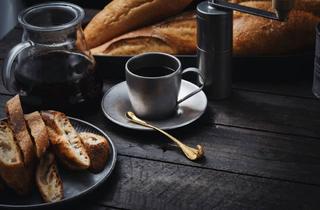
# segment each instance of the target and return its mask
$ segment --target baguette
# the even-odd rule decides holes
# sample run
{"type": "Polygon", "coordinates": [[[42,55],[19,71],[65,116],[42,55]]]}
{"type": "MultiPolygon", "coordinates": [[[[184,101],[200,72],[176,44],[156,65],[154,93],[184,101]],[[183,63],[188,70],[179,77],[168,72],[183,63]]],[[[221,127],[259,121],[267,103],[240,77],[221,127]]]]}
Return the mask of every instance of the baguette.
{"type": "Polygon", "coordinates": [[[19,95],[17,95],[6,102],[6,109],[8,120],[8,122],[14,134],[14,136],[22,152],[23,161],[25,165],[34,164],[31,162],[33,162],[35,155],[34,146],[31,138],[27,129],[21,104],[20,100],[19,95]]]}
{"type": "Polygon", "coordinates": [[[63,188],[63,184],[59,174],[58,171],[54,156],[51,152],[46,152],[42,157],[36,171],[36,183],[40,193],[42,197],[45,202],[53,202],[58,201],[62,199],[64,195],[63,188]]]}
{"type": "Polygon", "coordinates": [[[147,25],[165,18],[179,13],[188,5],[193,1],[191,0],[119,0],[113,0],[101,11],[91,20],[87,26],[84,31],[85,38],[89,49],[100,45],[110,40],[115,37],[125,33],[142,26],[147,25]]]}
{"type": "Polygon", "coordinates": [[[300,52],[304,50],[313,48],[315,39],[315,27],[320,20],[320,18],[310,13],[298,10],[290,12],[288,22],[282,22],[274,21],[258,17],[254,17],[247,15],[234,19],[234,39],[233,46],[234,54],[243,56],[252,55],[270,55],[300,52]]]}
{"type": "Polygon", "coordinates": [[[50,141],[55,153],[63,164],[70,169],[78,170],[85,169],[89,168],[90,164],[90,160],[88,155],[82,143],[80,138],[75,130],[72,126],[68,119],[63,113],[55,111],[44,111],[40,113],[47,127],[48,132],[50,141]]]}
{"type": "MultiPolygon", "coordinates": [[[[320,1],[318,0],[297,0],[293,9],[294,10],[299,10],[311,13],[314,15],[319,16],[320,14],[320,1]]],[[[247,1],[239,1],[235,3],[240,3],[241,5],[249,7],[256,8],[268,11],[274,11],[272,7],[272,2],[270,1],[261,0],[259,1],[257,0],[251,1],[245,0],[247,1]]],[[[234,12],[234,16],[235,18],[243,16],[253,16],[248,14],[239,12],[234,12]]]]}
{"type": "Polygon", "coordinates": [[[153,26],[146,27],[123,35],[108,42],[98,47],[91,50],[92,54],[97,55],[101,54],[108,55],[133,55],[145,52],[157,51],[172,54],[193,54],[196,50],[196,16],[194,12],[186,12],[180,15],[169,19],[153,26]]]}
{"type": "Polygon", "coordinates": [[[42,158],[41,157],[46,151],[49,145],[49,139],[46,127],[41,117],[40,113],[36,111],[37,112],[35,112],[28,114],[25,115],[25,119],[27,122],[28,127],[30,131],[32,137],[34,141],[36,149],[36,154],[38,158],[42,158]]]}
{"type": "Polygon", "coordinates": [[[30,170],[24,166],[23,159],[19,148],[14,140],[14,136],[7,122],[1,121],[0,124],[0,175],[3,180],[6,184],[16,192],[21,195],[25,195],[30,191],[32,182],[31,183],[30,176],[31,178],[30,170]]]}
{"type": "Polygon", "coordinates": [[[90,165],[89,170],[94,173],[98,173],[102,171],[104,168],[108,159],[109,151],[110,147],[108,141],[102,136],[96,134],[85,132],[81,132],[83,133],[79,133],[79,135],[84,146],[90,158],[90,165]]]}

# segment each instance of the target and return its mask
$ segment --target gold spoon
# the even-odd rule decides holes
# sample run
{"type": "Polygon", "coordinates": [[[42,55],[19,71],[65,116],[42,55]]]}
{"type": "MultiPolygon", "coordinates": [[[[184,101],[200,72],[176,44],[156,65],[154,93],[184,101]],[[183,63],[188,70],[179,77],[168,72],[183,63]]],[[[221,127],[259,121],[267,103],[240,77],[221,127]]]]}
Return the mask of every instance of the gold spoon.
{"type": "Polygon", "coordinates": [[[126,114],[126,116],[130,121],[131,122],[147,127],[148,127],[160,132],[161,133],[166,136],[177,144],[189,160],[196,160],[204,156],[204,150],[202,146],[201,145],[197,145],[197,149],[193,148],[190,147],[184,144],[177,139],[166,132],[152,125],[151,125],[144,121],[138,118],[133,112],[129,111],[126,114]]]}

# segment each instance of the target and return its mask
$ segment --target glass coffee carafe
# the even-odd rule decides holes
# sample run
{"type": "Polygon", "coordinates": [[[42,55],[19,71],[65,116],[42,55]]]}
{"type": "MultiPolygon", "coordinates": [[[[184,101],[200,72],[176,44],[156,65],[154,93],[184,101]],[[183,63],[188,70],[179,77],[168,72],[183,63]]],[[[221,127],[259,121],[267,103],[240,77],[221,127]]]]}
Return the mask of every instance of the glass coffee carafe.
{"type": "Polygon", "coordinates": [[[3,74],[3,81],[6,88],[11,92],[15,92],[19,93],[23,101],[29,105],[48,108],[60,108],[83,103],[97,99],[101,92],[102,86],[102,82],[97,75],[95,68],[95,60],[87,48],[84,37],[81,24],[84,17],[84,13],[83,9],[76,5],[70,3],[54,2],[34,6],[27,9],[19,15],[18,20],[23,28],[22,42],[14,47],[9,53],[4,65],[3,74]]]}

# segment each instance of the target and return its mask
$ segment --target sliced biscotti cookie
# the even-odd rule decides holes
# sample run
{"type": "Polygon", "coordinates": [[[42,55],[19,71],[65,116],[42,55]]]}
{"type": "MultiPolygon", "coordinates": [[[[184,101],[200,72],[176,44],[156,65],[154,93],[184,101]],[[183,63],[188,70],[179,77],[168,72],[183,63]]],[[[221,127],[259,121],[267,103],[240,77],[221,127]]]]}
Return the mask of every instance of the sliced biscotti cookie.
{"type": "Polygon", "coordinates": [[[48,152],[44,154],[40,160],[39,164],[36,171],[36,183],[39,191],[42,197],[45,202],[53,202],[58,201],[62,199],[64,195],[63,188],[63,184],[58,171],[54,155],[50,152],[48,152]]]}
{"type": "Polygon", "coordinates": [[[26,194],[30,191],[32,183],[30,176],[32,173],[29,168],[24,165],[22,156],[19,148],[14,139],[14,136],[7,122],[0,121],[0,175],[1,177],[8,187],[12,188],[17,193],[22,195],[26,194]]]}
{"type": "Polygon", "coordinates": [[[95,134],[87,132],[86,132],[79,133],[80,136],[83,144],[90,158],[90,165],[89,170],[94,173],[96,173],[101,172],[104,168],[108,159],[109,151],[109,144],[107,140],[102,136],[95,134]]]}
{"type": "Polygon", "coordinates": [[[13,133],[9,126],[7,122],[3,121],[0,121],[0,165],[12,166],[17,165],[23,165],[23,161],[20,152],[19,148],[16,143],[14,139],[13,133]]]}
{"type": "Polygon", "coordinates": [[[6,109],[8,120],[9,125],[13,132],[17,143],[21,150],[22,154],[23,161],[25,165],[28,165],[34,161],[35,153],[34,146],[31,138],[27,129],[21,104],[20,100],[19,95],[17,95],[6,102],[6,109]]]}
{"type": "Polygon", "coordinates": [[[49,139],[46,126],[45,125],[39,112],[38,111],[28,114],[24,115],[24,117],[27,123],[31,136],[33,139],[35,145],[36,153],[37,157],[40,158],[46,151],[49,145],[49,139]]]}
{"type": "Polygon", "coordinates": [[[71,169],[85,169],[89,168],[90,164],[90,159],[84,147],[78,134],[73,127],[70,122],[68,118],[63,113],[55,111],[44,111],[40,113],[47,127],[48,132],[49,136],[50,142],[56,154],[64,165],[71,169]]]}

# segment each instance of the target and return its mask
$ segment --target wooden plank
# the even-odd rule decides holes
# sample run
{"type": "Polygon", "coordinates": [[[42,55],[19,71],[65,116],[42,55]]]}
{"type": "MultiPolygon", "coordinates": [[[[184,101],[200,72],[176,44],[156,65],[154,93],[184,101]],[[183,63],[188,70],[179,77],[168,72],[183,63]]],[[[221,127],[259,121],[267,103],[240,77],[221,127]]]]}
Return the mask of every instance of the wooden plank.
{"type": "Polygon", "coordinates": [[[65,210],[76,209],[93,210],[114,210],[118,208],[115,208],[99,204],[96,203],[88,200],[85,196],[84,198],[82,198],[78,199],[66,204],[64,204],[61,206],[49,208],[47,209],[56,209],[65,210]]]}
{"type": "Polygon", "coordinates": [[[287,97],[267,94],[244,91],[233,91],[233,95],[228,100],[220,101],[212,101],[209,105],[209,109],[208,113],[211,123],[218,124],[255,129],[275,132],[286,133],[320,138],[320,130],[317,128],[320,123],[320,108],[319,110],[320,101],[316,100],[292,97],[287,97]]]}
{"type": "MultiPolygon", "coordinates": [[[[237,161],[236,154],[232,155],[232,151],[241,151],[240,144],[244,148],[249,148],[253,145],[247,142],[242,142],[238,141],[238,149],[231,140],[242,133],[235,133],[220,140],[219,133],[213,129],[211,135],[204,134],[199,136],[200,133],[204,133],[202,125],[192,131],[194,141],[202,142],[207,138],[209,143],[213,141],[218,147],[220,143],[232,146],[229,148],[216,147],[216,151],[209,152],[208,158],[199,163],[193,163],[195,167],[186,166],[191,161],[187,161],[174,151],[163,153],[158,153],[160,149],[168,149],[159,143],[162,139],[153,134],[139,134],[122,129],[116,130],[118,128],[106,122],[109,132],[114,132],[118,135],[122,136],[123,134],[134,137],[138,135],[136,140],[125,137],[124,141],[128,142],[129,145],[125,148],[121,145],[119,146],[121,139],[117,138],[113,139],[119,150],[120,154],[131,154],[123,152],[126,150],[133,152],[135,156],[141,156],[138,158],[120,157],[120,163],[121,170],[115,176],[121,178],[111,181],[117,185],[113,188],[109,186],[102,187],[105,191],[98,193],[94,193],[94,201],[100,200],[96,197],[102,194],[108,196],[101,198],[103,204],[113,206],[120,208],[150,208],[154,203],[153,199],[159,198],[156,206],[162,208],[169,202],[169,208],[190,208],[199,205],[204,209],[211,208],[215,205],[221,204],[221,207],[228,208],[254,208],[261,205],[267,208],[276,208],[280,209],[287,205],[291,208],[298,208],[305,203],[307,209],[313,209],[317,205],[315,197],[319,189],[314,186],[310,186],[299,184],[242,175],[220,171],[210,170],[202,167],[203,163],[214,161],[216,152],[225,149],[225,157],[231,157],[231,161],[237,161]],[[162,161],[174,161],[180,165],[162,162],[149,161],[139,158],[159,158],[162,155],[162,161]],[[197,199],[191,200],[186,198],[193,198],[194,194],[200,194],[200,204],[197,199]],[[179,201],[172,203],[173,194],[179,195],[179,201]],[[218,196],[219,199],[209,203],[204,200],[218,196]],[[179,182],[186,177],[189,178],[181,186],[179,182]],[[152,150],[149,145],[159,148],[152,150]],[[110,193],[106,194],[105,189],[110,189],[110,193]],[[229,203],[226,199],[231,196],[232,198],[229,203]],[[160,186],[166,183],[165,190],[160,186]],[[224,182],[222,177],[229,177],[224,182]],[[191,186],[191,191],[187,195],[188,190],[191,186]],[[141,191],[135,191],[143,186],[141,191]],[[158,194],[157,188],[162,193],[158,194]],[[209,188],[203,188],[205,184],[209,188]],[[180,202],[186,200],[186,204],[180,202]],[[148,144],[149,138],[152,142],[148,144]],[[195,181],[201,179],[200,183],[195,181]],[[135,145],[140,144],[140,148],[135,145]],[[173,190],[178,188],[178,192],[173,190]],[[252,206],[254,201],[256,206],[252,206]],[[137,168],[137,171],[131,171],[137,168]]],[[[272,164],[272,160],[268,160],[272,155],[266,157],[267,163],[260,162],[256,164],[273,170],[275,165],[267,166],[268,162],[272,164]]],[[[248,163],[248,167],[252,167],[252,162],[244,159],[239,155],[241,161],[233,163],[236,165],[240,163],[241,168],[244,164],[248,163]]],[[[256,152],[251,156],[259,156],[259,153],[267,155],[269,151],[257,151],[253,148],[249,149],[256,152]]],[[[292,142],[291,147],[296,147],[300,151],[302,142],[296,145],[296,141],[292,142]]],[[[311,153],[309,159],[304,157],[301,159],[308,163],[315,154],[311,153]]],[[[180,131],[176,131],[182,133],[187,137],[191,133],[186,133],[187,129],[180,131]]],[[[254,139],[250,141],[260,142],[260,146],[265,139],[254,139]]],[[[291,156],[301,160],[297,153],[291,156]]],[[[290,144],[283,141],[284,146],[290,146],[290,144]]],[[[4,103],[6,97],[0,97],[4,103]]],[[[280,147],[279,155],[284,150],[280,147]]],[[[300,169],[308,171],[310,170],[303,167],[300,169]]],[[[208,143],[204,142],[207,149],[208,143]]],[[[221,131],[220,133],[226,133],[226,131],[221,131]]]]}
{"type": "Polygon", "coordinates": [[[315,97],[312,93],[312,80],[297,80],[299,81],[275,82],[257,82],[249,81],[251,82],[245,81],[236,81],[233,85],[233,89],[244,90],[259,92],[272,94],[288,96],[293,96],[307,98],[315,98],[315,97]]]}
{"type": "Polygon", "coordinates": [[[91,196],[88,198],[95,202],[120,208],[143,209],[240,209],[318,209],[320,203],[318,196],[320,192],[320,188],[318,187],[259,178],[228,173],[166,163],[133,158],[119,156],[118,162],[114,172],[110,179],[91,196]]]}
{"type": "MultiPolygon", "coordinates": [[[[225,100],[209,101],[207,110],[203,117],[196,123],[210,126],[215,125],[222,125],[259,130],[278,133],[302,136],[320,138],[320,130],[317,128],[320,123],[320,108],[319,110],[320,101],[309,94],[310,97],[307,96],[307,88],[301,88],[301,95],[297,97],[293,96],[286,96],[285,94],[294,90],[293,85],[283,85],[283,88],[279,87],[280,88],[275,87],[275,93],[281,95],[274,95],[273,90],[271,90],[272,94],[257,91],[234,89],[230,98],[225,100]],[[288,88],[287,92],[284,91],[288,88]]],[[[107,87],[111,87],[113,86],[109,83],[107,87]]],[[[306,85],[301,86],[306,87],[306,85]]]]}
{"type": "Polygon", "coordinates": [[[319,110],[320,100],[303,98],[268,94],[256,92],[238,90],[234,90],[232,95],[229,99],[217,101],[209,101],[207,110],[205,115],[196,123],[209,126],[216,125],[222,125],[259,130],[278,133],[319,138],[320,136],[320,130],[317,128],[320,123],[320,108],[319,110]]]}
{"type": "MultiPolygon", "coordinates": [[[[278,133],[298,135],[303,136],[320,138],[320,130],[317,128],[320,123],[320,111],[319,106],[320,102],[318,100],[274,95],[248,91],[234,90],[232,95],[229,99],[220,101],[210,101],[206,113],[197,123],[210,126],[218,124],[222,125],[253,129],[278,133]]],[[[95,107],[100,110],[99,106],[95,107]]]]}
{"type": "Polygon", "coordinates": [[[170,132],[171,133],[186,144],[192,146],[199,144],[204,145],[206,158],[197,162],[193,162],[186,159],[179,149],[166,138],[154,132],[144,132],[134,131],[119,127],[106,120],[102,113],[95,113],[73,115],[90,122],[104,130],[116,144],[119,154],[149,159],[176,163],[217,170],[229,171],[234,173],[247,174],[264,177],[287,180],[297,182],[320,185],[319,177],[320,175],[320,141],[317,139],[292,136],[236,128],[223,126],[209,126],[198,123],[170,132]]]}
{"type": "MultiPolygon", "coordinates": [[[[199,162],[191,162],[184,158],[180,151],[166,140],[165,138],[157,134],[148,132],[136,132],[116,126],[107,120],[97,107],[85,111],[76,109],[68,114],[88,121],[101,128],[107,132],[116,144],[120,154],[170,162],[174,162],[207,168],[230,171],[236,173],[240,173],[271,178],[288,180],[298,182],[320,185],[319,177],[320,173],[320,142],[318,139],[283,135],[265,132],[222,126],[216,127],[205,123],[211,119],[207,114],[199,121],[191,125],[173,132],[172,133],[188,145],[192,145],[201,144],[205,146],[206,152],[206,160],[199,162]]],[[[221,114],[216,111],[216,115],[221,114]]],[[[233,114],[228,117],[232,118],[233,114]]]]}

